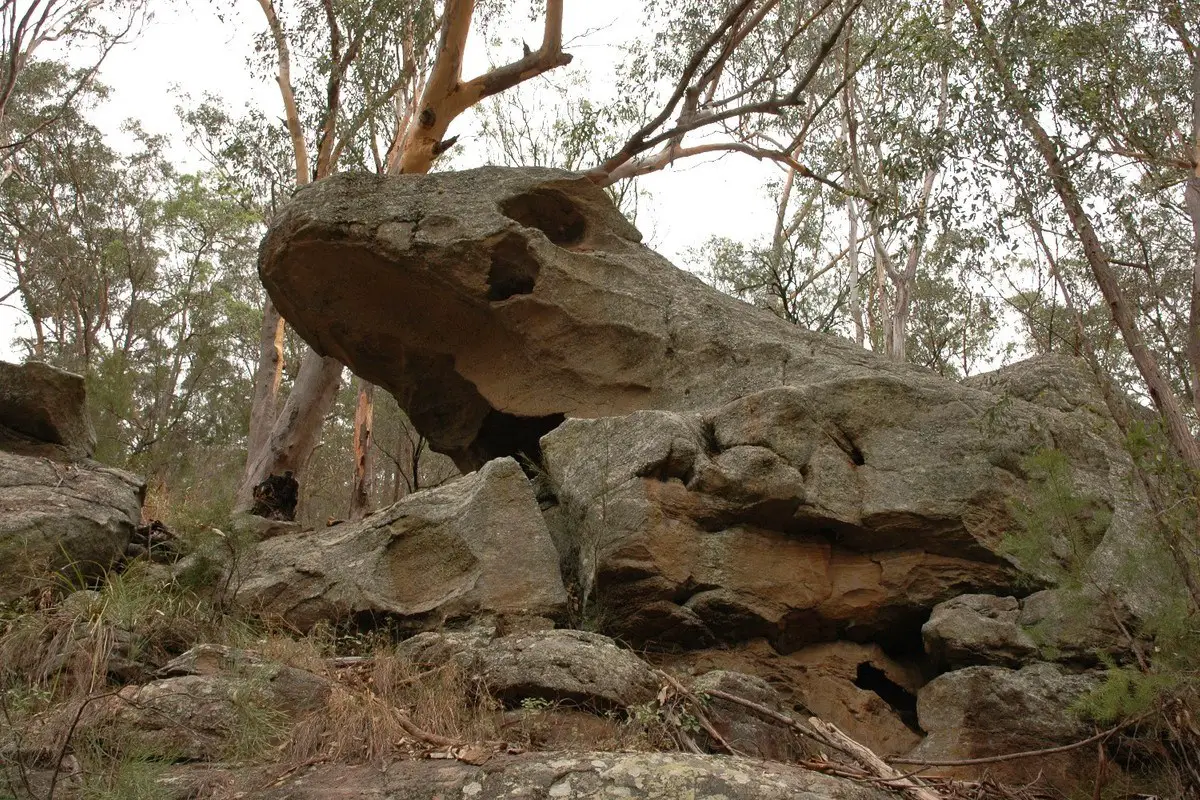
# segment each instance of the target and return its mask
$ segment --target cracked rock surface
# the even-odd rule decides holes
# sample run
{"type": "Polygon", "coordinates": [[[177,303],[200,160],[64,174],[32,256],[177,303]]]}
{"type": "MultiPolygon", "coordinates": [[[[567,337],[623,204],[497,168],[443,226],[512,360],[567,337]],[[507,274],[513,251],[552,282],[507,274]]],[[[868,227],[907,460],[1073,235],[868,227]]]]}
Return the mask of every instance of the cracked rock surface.
{"type": "Polygon", "coordinates": [[[96,443],[84,404],[83,379],[36,362],[20,366],[0,362],[0,604],[46,588],[58,589],[97,577],[122,557],[141,516],[144,482],[128,472],[103,466],[87,458],[96,443]],[[58,573],[56,581],[47,581],[51,573],[58,573]]]}
{"type": "Polygon", "coordinates": [[[741,758],[675,753],[545,753],[494,757],[481,767],[454,762],[414,761],[395,764],[383,771],[374,766],[350,767],[331,765],[302,773],[258,795],[266,800],[273,798],[390,797],[420,800],[454,797],[469,800],[495,800],[518,797],[561,798],[584,800],[625,797],[646,800],[674,800],[681,798],[705,800],[884,800],[891,795],[863,784],[789,766],[741,758]]]}
{"type": "Polygon", "coordinates": [[[689,410],[719,405],[755,391],[783,385],[803,386],[855,376],[892,376],[931,387],[942,383],[914,368],[882,360],[839,338],[810,333],[716,291],[641,244],[641,234],[619,214],[603,190],[576,174],[552,169],[486,167],[467,171],[416,176],[339,175],[299,190],[272,226],[260,250],[260,276],[281,313],[318,352],[338,358],[356,373],[391,391],[435,449],[453,456],[462,469],[473,469],[489,458],[536,450],[537,438],[568,416],[585,417],[618,414],[646,408],[689,410]]]}

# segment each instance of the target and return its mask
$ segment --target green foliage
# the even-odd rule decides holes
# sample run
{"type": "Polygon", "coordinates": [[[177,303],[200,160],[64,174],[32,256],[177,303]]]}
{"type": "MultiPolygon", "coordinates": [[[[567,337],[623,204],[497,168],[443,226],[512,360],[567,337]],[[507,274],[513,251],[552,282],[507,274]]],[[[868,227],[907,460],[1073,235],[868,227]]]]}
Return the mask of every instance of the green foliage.
{"type": "Polygon", "coordinates": [[[1027,458],[1023,465],[1034,487],[1033,496],[1026,501],[1013,502],[1011,511],[1022,530],[1008,533],[1002,543],[1003,551],[1015,558],[1027,572],[1050,578],[1056,584],[1076,588],[1087,582],[1088,558],[1099,543],[1111,520],[1111,511],[1099,499],[1082,495],[1075,488],[1067,455],[1055,449],[1042,449],[1027,458]]]}
{"type": "Polygon", "coordinates": [[[1122,667],[1109,662],[1104,674],[1104,682],[1087,694],[1077,703],[1076,710],[1088,718],[1104,724],[1110,724],[1144,714],[1154,708],[1162,698],[1180,687],[1182,676],[1176,672],[1146,672],[1135,667],[1122,667]]]}
{"type": "Polygon", "coordinates": [[[169,764],[157,755],[140,753],[135,749],[122,748],[116,753],[109,747],[89,737],[81,737],[82,741],[75,749],[80,763],[81,783],[79,794],[80,800],[156,800],[162,797],[164,789],[160,781],[166,774],[169,764]]]}

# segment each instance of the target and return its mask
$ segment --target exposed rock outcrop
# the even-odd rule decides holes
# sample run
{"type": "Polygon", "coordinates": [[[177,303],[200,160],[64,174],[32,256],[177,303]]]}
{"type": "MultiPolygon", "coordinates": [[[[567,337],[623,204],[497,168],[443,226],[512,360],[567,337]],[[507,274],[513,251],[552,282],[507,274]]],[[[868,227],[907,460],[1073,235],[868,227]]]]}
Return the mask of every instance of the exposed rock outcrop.
{"type": "Polygon", "coordinates": [[[586,800],[627,797],[648,800],[675,800],[686,797],[742,800],[890,800],[889,794],[854,781],[827,776],[799,768],[747,759],[673,753],[552,752],[493,757],[482,768],[458,762],[410,761],[394,764],[382,771],[375,766],[353,767],[331,765],[302,772],[257,795],[265,800],[317,800],[334,796],[391,797],[413,800],[460,797],[472,800],[504,800],[517,797],[538,797],[586,800]]]}
{"type": "Polygon", "coordinates": [[[562,616],[567,600],[558,565],[558,558],[526,476],[511,458],[490,462],[479,471],[441,487],[417,493],[357,523],[345,523],[321,530],[277,535],[258,544],[234,579],[239,604],[266,617],[281,619],[297,629],[306,631],[319,621],[346,621],[364,616],[390,619],[400,627],[415,631],[477,614],[562,616]]]}
{"type": "Polygon", "coordinates": [[[487,167],[459,172],[385,178],[367,175],[337,175],[304,188],[282,209],[262,245],[259,273],[281,313],[318,352],[339,358],[358,374],[393,393],[435,450],[451,454],[463,469],[474,469],[491,457],[536,452],[537,439],[567,416],[603,416],[650,408],[683,410],[716,407],[752,392],[781,385],[811,385],[835,378],[890,375],[937,384],[915,369],[885,361],[836,338],[809,333],[716,291],[640,244],[641,236],[618,212],[602,189],[580,175],[551,169],[487,167]]]}
{"type": "Polygon", "coordinates": [[[852,737],[883,756],[902,755],[920,743],[922,735],[916,728],[916,694],[925,681],[917,665],[900,661],[888,655],[877,645],[841,641],[813,645],[790,654],[780,654],[764,640],[755,640],[740,646],[658,656],[664,667],[677,674],[698,676],[697,683],[712,670],[742,674],[763,680],[780,695],[785,705],[803,716],[815,715],[836,725],[852,737]]]}
{"type": "MultiPolygon", "coordinates": [[[[652,652],[665,667],[698,676],[715,669],[739,674],[797,709],[823,716],[882,754],[901,755],[928,733],[921,754],[957,758],[981,751],[990,724],[1011,724],[1018,733],[996,747],[1066,744],[1079,732],[1078,723],[1021,728],[1018,713],[1077,720],[1068,708],[1096,679],[1038,661],[1050,658],[1079,669],[1096,663],[1095,649],[1120,656],[1106,632],[1106,616],[1144,618],[1172,591],[1157,576],[1129,571],[1141,549],[1146,506],[1102,394],[1082,363],[1055,355],[959,383],[880,358],[835,337],[810,333],[712,290],[647,248],[599,188],[579,176],[551,170],[487,168],[430,176],[338,176],[307,187],[282,211],[263,244],[259,272],[279,309],[311,345],[392,392],[431,444],[466,468],[521,453],[537,463],[538,499],[579,612],[604,633],[652,652]],[[1088,580],[1106,601],[1080,633],[1069,625],[1073,601],[1054,584],[1059,571],[1017,557],[1008,536],[1020,532],[1041,487],[1030,458],[1051,447],[1064,453],[1093,538],[1088,580]]],[[[379,610],[416,622],[441,614],[366,597],[339,563],[368,576],[348,539],[336,539],[331,559],[258,571],[288,577],[256,584],[259,598],[291,582],[277,608],[299,620],[379,610]]],[[[431,635],[408,647],[428,658],[475,659],[473,638],[431,635]]],[[[284,536],[261,545],[281,563],[297,540],[284,536]]],[[[370,520],[354,530],[357,537],[383,528],[370,520]]]]}
{"type": "Polygon", "coordinates": [[[123,557],[140,518],[144,484],[138,477],[120,470],[104,467],[87,458],[96,444],[85,406],[83,378],[35,362],[21,366],[0,362],[0,603],[43,589],[60,590],[98,577],[123,557]]]}

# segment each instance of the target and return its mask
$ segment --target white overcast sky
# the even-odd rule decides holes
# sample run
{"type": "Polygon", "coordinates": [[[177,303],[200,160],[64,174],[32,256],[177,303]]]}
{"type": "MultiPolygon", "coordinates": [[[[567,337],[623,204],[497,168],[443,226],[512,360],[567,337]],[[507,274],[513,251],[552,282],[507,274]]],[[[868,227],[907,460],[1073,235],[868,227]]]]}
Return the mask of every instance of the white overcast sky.
{"type": "MultiPolygon", "coordinates": [[[[134,117],[153,133],[178,134],[176,90],[198,98],[207,91],[224,98],[234,110],[253,102],[271,113],[280,114],[280,98],[273,82],[252,80],[246,65],[253,37],[265,24],[256,0],[236,0],[234,11],[221,23],[208,0],[195,0],[188,9],[177,3],[162,3],[136,42],[114,51],[104,65],[100,78],[113,89],[110,99],[90,116],[115,144],[122,142],[121,122],[134,117]]],[[[761,186],[778,168],[745,157],[729,156],[715,161],[681,163],[670,170],[642,179],[650,198],[639,209],[639,224],[649,243],[682,266],[682,253],[714,234],[752,240],[770,231],[771,209],[761,186]]],[[[596,85],[610,87],[622,42],[642,30],[641,0],[566,0],[564,39],[576,62],[596,85]]],[[[12,297],[0,310],[0,359],[17,358],[10,340],[25,330],[24,316],[12,297]]],[[[458,168],[484,163],[483,146],[470,137],[471,122],[463,119],[450,133],[463,133],[454,162],[458,168]]],[[[470,76],[487,68],[487,54],[481,36],[474,35],[468,47],[466,73],[470,76]]],[[[539,24],[518,17],[521,27],[491,32],[505,38],[522,37],[535,47],[540,38],[539,24]]],[[[180,140],[176,155],[182,163],[191,158],[180,140]]],[[[0,276],[0,297],[11,287],[6,276],[0,276]]]]}

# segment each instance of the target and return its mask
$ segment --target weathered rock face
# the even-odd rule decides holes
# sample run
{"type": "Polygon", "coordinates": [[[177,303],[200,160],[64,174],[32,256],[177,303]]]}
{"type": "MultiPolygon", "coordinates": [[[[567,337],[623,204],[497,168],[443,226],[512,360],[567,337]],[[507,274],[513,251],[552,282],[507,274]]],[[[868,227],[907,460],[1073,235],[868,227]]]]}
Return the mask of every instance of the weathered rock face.
{"type": "Polygon", "coordinates": [[[236,579],[238,603],[265,616],[279,618],[302,631],[319,621],[349,620],[358,615],[388,616],[403,627],[418,629],[480,613],[561,616],[567,604],[556,553],[526,477],[514,460],[502,459],[491,462],[479,471],[444,486],[415,494],[361,521],[315,531],[279,535],[261,542],[236,579]]]}
{"type": "Polygon", "coordinates": [[[924,681],[919,669],[889,656],[878,646],[844,642],[817,644],[787,655],[781,655],[765,640],[755,640],[740,646],[659,656],[665,668],[683,675],[699,675],[695,689],[700,690],[700,680],[711,671],[745,674],[765,681],[780,694],[789,708],[805,716],[815,715],[833,724],[880,755],[889,756],[907,753],[920,742],[922,734],[916,728],[916,696],[924,681]]]}
{"type": "Polygon", "coordinates": [[[375,766],[353,767],[330,765],[303,772],[258,793],[262,799],[314,800],[330,797],[386,797],[423,800],[451,797],[492,800],[520,797],[566,798],[572,800],[631,797],[646,800],[676,800],[680,798],[724,798],[731,800],[887,800],[892,796],[866,785],[793,767],[740,758],[668,753],[553,752],[494,757],[481,767],[446,761],[404,761],[382,770],[375,766]]]}
{"type": "Polygon", "coordinates": [[[0,361],[0,425],[34,440],[62,446],[70,456],[90,458],[96,447],[96,435],[86,409],[84,380],[81,376],[63,371],[44,363],[31,361],[21,365],[0,361]]]}
{"type": "Polygon", "coordinates": [[[336,176],[303,189],[288,203],[264,241],[260,261],[261,278],[282,314],[318,352],[339,358],[358,374],[392,392],[436,450],[452,455],[463,469],[474,469],[490,457],[536,452],[537,438],[568,416],[608,416],[645,408],[690,409],[713,407],[761,389],[869,374],[920,375],[916,370],[883,361],[841,340],[805,332],[716,291],[640,244],[641,235],[619,214],[603,191],[577,174],[540,168],[512,169],[487,167],[455,173],[387,178],[364,175],[336,176]]]}
{"type": "Polygon", "coordinates": [[[578,556],[583,583],[593,582],[599,604],[625,610],[611,630],[640,643],[695,645],[737,637],[769,636],[782,651],[833,638],[878,639],[907,628],[913,635],[933,605],[964,593],[1015,589],[1016,572],[1002,550],[1003,535],[1015,526],[1010,504],[1030,492],[1022,464],[1024,457],[1053,442],[1070,450],[1080,484],[1115,510],[1100,553],[1106,558],[1135,542],[1141,506],[1123,481],[1129,460],[1110,438],[1093,433],[1098,421],[1088,412],[1059,412],[946,384],[936,388],[883,376],[830,381],[815,387],[782,387],[753,394],[705,413],[650,411],[597,420],[571,419],[541,440],[550,487],[567,512],[559,515],[557,539],[578,556]]]}
{"type": "MultiPolygon", "coordinates": [[[[723,670],[713,670],[702,675],[692,682],[690,690],[699,695],[708,697],[704,711],[722,740],[737,753],[753,757],[786,762],[812,754],[812,746],[792,728],[777,721],[769,720],[740,704],[709,694],[716,690],[756,703],[787,717],[791,711],[784,697],[762,678],[742,673],[723,670]]],[[[715,752],[720,744],[706,735],[705,741],[715,752]]]]}
{"type": "MultiPolygon", "coordinates": [[[[1057,665],[1037,663],[1018,670],[980,666],[957,670],[939,676],[922,689],[917,700],[920,725],[929,735],[910,755],[913,759],[954,760],[992,756],[1069,744],[1087,737],[1093,730],[1070,708],[1084,693],[1097,686],[1097,676],[1072,674],[1057,665]]],[[[990,772],[1002,780],[1026,780],[1040,771],[1060,787],[1073,787],[1081,776],[1095,775],[1095,752],[1087,747],[1052,756],[989,765],[990,772]]]]}
{"type": "Polygon", "coordinates": [[[43,588],[59,590],[68,585],[97,577],[123,556],[140,518],[144,487],[142,480],[124,471],[106,468],[84,457],[95,447],[95,437],[85,410],[82,378],[36,363],[19,366],[0,362],[0,603],[43,588]],[[57,571],[60,579],[56,586],[48,583],[57,571]]]}
{"type": "MultiPolygon", "coordinates": [[[[716,669],[762,678],[790,704],[825,717],[883,754],[903,754],[928,730],[930,754],[974,752],[977,745],[948,731],[985,730],[991,703],[1062,718],[1090,680],[1032,660],[1045,658],[1085,667],[1107,635],[1101,613],[1079,635],[1068,630],[1071,602],[1053,585],[1054,570],[1017,562],[1004,538],[1022,525],[1013,508],[1036,500],[1039,485],[1028,458],[1048,447],[1065,452],[1076,492],[1086,497],[1099,542],[1090,556],[1091,580],[1117,599],[1113,612],[1137,618],[1153,610],[1165,590],[1152,575],[1130,576],[1146,510],[1117,431],[1089,372],[1078,361],[1048,356],[958,384],[878,357],[839,339],[809,333],[715,291],[648,250],[599,189],[581,177],[551,170],[486,168],[460,173],[392,178],[340,176],[307,187],[287,206],[263,243],[259,270],[277,306],[308,342],[394,394],[435,448],[470,469],[494,457],[523,453],[540,462],[538,501],[581,608],[601,630],[698,675],[716,669]],[[963,687],[994,680],[1002,699],[963,687]],[[1008,597],[1044,588],[1022,605],[1008,597]],[[927,677],[955,668],[922,689],[927,677]]],[[[361,608],[419,617],[392,604],[335,601],[348,583],[331,564],[294,561],[287,581],[309,586],[280,604],[302,618],[361,608]]],[[[461,659],[474,647],[468,640],[428,639],[410,647],[461,659]]],[[[1076,732],[1064,726],[1026,737],[1058,745],[1076,732]]],[[[265,552],[288,553],[293,540],[286,536],[263,544],[265,552]]],[[[364,570],[347,548],[336,559],[364,570]]]]}

